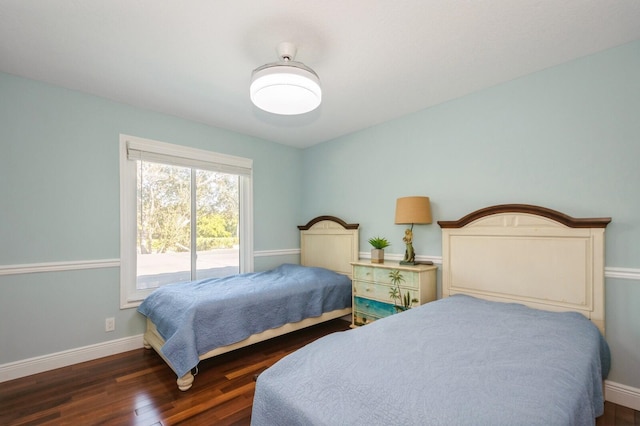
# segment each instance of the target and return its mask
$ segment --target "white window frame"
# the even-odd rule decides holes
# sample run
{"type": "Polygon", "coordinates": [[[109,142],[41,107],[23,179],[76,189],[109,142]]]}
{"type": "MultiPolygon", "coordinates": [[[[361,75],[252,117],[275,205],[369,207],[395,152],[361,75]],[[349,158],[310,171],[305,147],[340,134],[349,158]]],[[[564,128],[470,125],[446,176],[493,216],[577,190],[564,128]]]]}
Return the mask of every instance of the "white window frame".
{"type": "Polygon", "coordinates": [[[151,159],[171,164],[239,175],[239,187],[240,209],[239,213],[240,273],[254,272],[253,255],[252,159],[233,156],[121,134],[119,147],[120,167],[120,303],[121,309],[137,307],[153,289],[141,290],[136,289],[137,272],[136,234],[137,224],[136,215],[137,211],[136,194],[137,175],[135,159],[151,159]]]}

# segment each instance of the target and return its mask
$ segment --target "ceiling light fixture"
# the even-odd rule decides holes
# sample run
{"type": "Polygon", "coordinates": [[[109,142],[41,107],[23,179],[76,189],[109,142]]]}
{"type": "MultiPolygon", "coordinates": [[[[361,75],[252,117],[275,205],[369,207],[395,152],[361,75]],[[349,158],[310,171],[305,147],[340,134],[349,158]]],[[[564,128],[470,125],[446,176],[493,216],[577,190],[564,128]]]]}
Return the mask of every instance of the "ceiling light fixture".
{"type": "Polygon", "coordinates": [[[285,115],[294,115],[307,113],[317,108],[321,104],[322,94],[319,78],[313,70],[302,63],[294,61],[297,47],[292,43],[284,42],[279,44],[277,50],[280,61],[267,64],[257,68],[253,71],[250,92],[251,101],[259,108],[271,113],[285,115]]]}

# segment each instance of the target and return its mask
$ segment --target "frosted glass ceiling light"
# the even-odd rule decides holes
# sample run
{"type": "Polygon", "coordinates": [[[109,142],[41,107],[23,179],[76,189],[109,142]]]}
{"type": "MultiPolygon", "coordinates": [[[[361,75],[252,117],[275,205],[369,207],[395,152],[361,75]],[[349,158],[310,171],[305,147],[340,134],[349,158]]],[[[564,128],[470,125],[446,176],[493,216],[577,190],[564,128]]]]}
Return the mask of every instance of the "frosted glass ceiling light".
{"type": "Polygon", "coordinates": [[[279,44],[277,49],[280,61],[264,65],[255,69],[252,74],[252,81],[250,87],[250,98],[257,107],[271,113],[285,115],[294,115],[306,113],[315,109],[320,105],[322,96],[319,78],[313,70],[302,63],[294,61],[297,48],[291,43],[284,42],[279,44]]]}

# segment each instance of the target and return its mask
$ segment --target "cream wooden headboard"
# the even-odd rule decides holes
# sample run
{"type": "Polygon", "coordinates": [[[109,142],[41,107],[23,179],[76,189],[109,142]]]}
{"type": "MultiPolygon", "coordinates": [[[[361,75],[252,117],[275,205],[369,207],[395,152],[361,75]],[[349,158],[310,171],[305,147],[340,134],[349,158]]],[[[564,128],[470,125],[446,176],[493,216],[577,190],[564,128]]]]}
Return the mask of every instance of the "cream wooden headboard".
{"type": "Polygon", "coordinates": [[[556,311],[578,311],[593,321],[604,334],[605,326],[604,285],[604,231],[611,218],[576,219],[556,211],[536,206],[520,204],[509,204],[490,207],[476,211],[456,221],[439,221],[443,234],[443,248],[442,297],[462,293],[490,300],[522,303],[535,308],[556,311]]]}
{"type": "Polygon", "coordinates": [[[308,266],[323,267],[347,275],[351,278],[352,267],[351,262],[357,261],[359,256],[359,234],[358,230],[359,224],[348,224],[339,218],[331,216],[320,216],[311,220],[305,225],[298,226],[301,237],[301,265],[308,266]]]}

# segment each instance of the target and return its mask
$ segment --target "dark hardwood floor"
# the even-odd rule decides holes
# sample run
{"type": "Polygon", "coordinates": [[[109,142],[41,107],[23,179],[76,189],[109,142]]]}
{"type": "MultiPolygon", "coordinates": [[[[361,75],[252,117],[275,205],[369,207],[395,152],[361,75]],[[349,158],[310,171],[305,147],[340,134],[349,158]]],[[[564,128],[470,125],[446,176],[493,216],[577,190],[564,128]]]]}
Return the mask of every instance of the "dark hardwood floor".
{"type": "Polygon", "coordinates": [[[636,411],[630,408],[607,402],[605,402],[605,411],[603,415],[596,419],[596,426],[635,426],[640,425],[640,411],[636,411]]]}
{"type": "MultiPolygon", "coordinates": [[[[335,320],[201,362],[192,390],[183,393],[177,389],[174,374],[153,350],[140,349],[27,377],[0,384],[0,425],[216,425],[249,425],[255,381],[254,376],[287,354],[328,333],[347,329],[350,324],[341,320],[335,320]]],[[[604,415],[597,419],[597,426],[640,425],[640,412],[607,402],[604,415]]]]}
{"type": "Polygon", "coordinates": [[[349,328],[349,323],[342,320],[334,320],[210,359],[201,362],[192,388],[185,392],[178,390],[174,373],[153,350],[140,349],[7,382],[0,383],[0,425],[171,425],[178,424],[209,425],[249,425],[255,384],[254,376],[287,354],[324,335],[349,328]]]}

